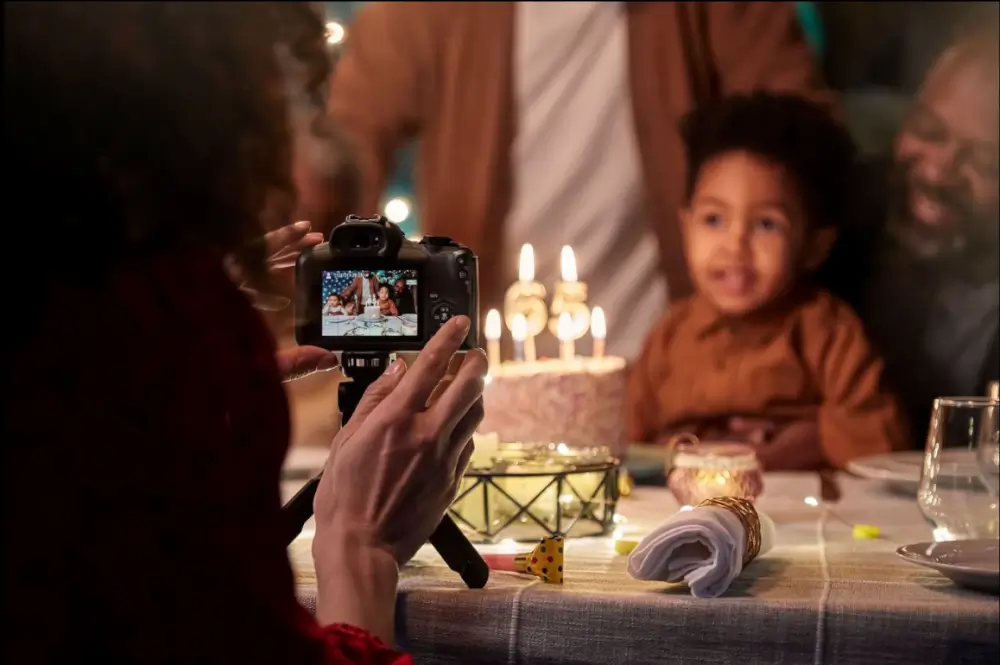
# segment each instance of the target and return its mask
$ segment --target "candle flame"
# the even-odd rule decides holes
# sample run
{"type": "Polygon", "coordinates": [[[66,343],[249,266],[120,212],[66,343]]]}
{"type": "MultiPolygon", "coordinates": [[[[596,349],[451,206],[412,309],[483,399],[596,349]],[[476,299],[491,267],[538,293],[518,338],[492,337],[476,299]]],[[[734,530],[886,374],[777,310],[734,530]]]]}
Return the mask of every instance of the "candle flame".
{"type": "Polygon", "coordinates": [[[535,271],[534,254],[532,245],[527,243],[522,246],[520,253],[518,279],[523,282],[533,282],[535,275],[535,271]]]}
{"type": "Polygon", "coordinates": [[[578,279],[577,267],[574,253],[571,247],[567,245],[562,247],[560,259],[561,271],[561,279],[565,282],[576,282],[578,279]]]}
{"type": "Polygon", "coordinates": [[[567,312],[563,312],[559,317],[558,321],[557,334],[559,341],[563,342],[572,340],[575,338],[573,320],[571,315],[567,312]]]}
{"type": "Polygon", "coordinates": [[[525,316],[521,313],[516,313],[512,320],[511,333],[515,342],[523,342],[527,337],[527,322],[525,316]]]}
{"type": "Polygon", "coordinates": [[[485,324],[485,335],[486,339],[492,341],[499,340],[501,337],[501,317],[499,311],[495,309],[492,309],[488,311],[485,324]]]}
{"type": "Polygon", "coordinates": [[[595,307],[592,312],[591,317],[591,330],[593,338],[598,339],[606,339],[607,332],[605,315],[601,307],[595,307]]]}

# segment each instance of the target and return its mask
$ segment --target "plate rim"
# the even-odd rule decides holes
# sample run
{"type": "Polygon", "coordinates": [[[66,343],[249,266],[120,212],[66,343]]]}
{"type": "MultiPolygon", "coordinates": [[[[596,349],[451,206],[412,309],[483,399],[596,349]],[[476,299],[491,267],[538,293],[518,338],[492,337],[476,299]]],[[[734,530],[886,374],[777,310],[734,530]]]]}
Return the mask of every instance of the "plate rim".
{"type": "Polygon", "coordinates": [[[889,482],[919,483],[921,478],[923,465],[923,458],[927,453],[915,450],[903,450],[856,458],[847,463],[846,470],[853,474],[865,479],[889,482]],[[901,455],[911,455],[916,457],[919,461],[915,475],[909,475],[897,470],[865,466],[873,460],[886,459],[901,455]]]}
{"type": "Polygon", "coordinates": [[[1000,563],[997,570],[993,570],[938,562],[904,551],[908,548],[915,547],[924,547],[943,544],[943,542],[959,543],[963,542],[996,543],[1000,548],[1000,541],[992,539],[978,539],[962,539],[954,541],[945,541],[941,542],[931,541],[925,541],[907,544],[898,547],[895,552],[900,558],[911,563],[939,571],[946,570],[959,574],[966,574],[971,573],[975,574],[994,575],[1000,572],[1000,563]]]}

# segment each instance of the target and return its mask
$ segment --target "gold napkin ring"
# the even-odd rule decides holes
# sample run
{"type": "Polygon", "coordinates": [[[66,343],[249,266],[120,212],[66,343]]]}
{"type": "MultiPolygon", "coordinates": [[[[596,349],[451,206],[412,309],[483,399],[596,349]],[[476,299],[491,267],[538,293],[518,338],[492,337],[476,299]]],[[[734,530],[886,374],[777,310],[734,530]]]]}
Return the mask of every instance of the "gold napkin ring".
{"type": "Polygon", "coordinates": [[[761,545],[761,527],[759,515],[751,502],[747,499],[735,497],[716,497],[703,500],[697,507],[707,507],[711,506],[723,508],[734,514],[744,527],[746,534],[746,547],[742,563],[744,567],[759,554],[761,545]]]}

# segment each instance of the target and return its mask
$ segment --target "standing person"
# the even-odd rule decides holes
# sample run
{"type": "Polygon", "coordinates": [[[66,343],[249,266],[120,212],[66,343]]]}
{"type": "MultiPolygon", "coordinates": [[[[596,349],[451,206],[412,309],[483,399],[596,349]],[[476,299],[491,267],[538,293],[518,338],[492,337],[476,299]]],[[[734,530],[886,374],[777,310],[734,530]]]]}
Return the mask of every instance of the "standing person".
{"type": "MultiPolygon", "coordinates": [[[[368,392],[336,440],[315,499],[316,531],[313,541],[318,597],[315,619],[297,602],[277,481],[289,440],[289,412],[281,381],[336,364],[332,355],[318,348],[281,352],[235,280],[265,274],[267,252],[242,251],[263,233],[262,214],[271,191],[293,194],[284,79],[276,53],[286,51],[313,73],[310,90],[327,78],[323,24],[305,3],[11,2],[4,5],[4,143],[10,219],[35,221],[10,226],[8,242],[38,247],[38,227],[59,240],[44,247],[44,267],[7,295],[6,304],[22,315],[4,349],[4,534],[13,546],[4,553],[4,605],[16,619],[4,642],[8,663],[249,663],[405,665],[413,661],[391,647],[399,569],[424,543],[450,504],[472,450],[469,438],[482,417],[483,353],[469,353],[457,377],[429,409],[424,408],[470,328],[468,317],[457,317],[438,333],[412,368],[394,362],[368,392]],[[42,185],[51,193],[43,210],[29,193],[42,185]],[[224,258],[241,256],[238,276],[224,258]]],[[[23,268],[9,264],[8,286],[23,268]]]]}
{"type": "Polygon", "coordinates": [[[891,156],[869,164],[862,183],[872,186],[864,200],[868,208],[859,218],[876,216],[875,223],[865,222],[839,250],[840,258],[831,261],[843,278],[855,278],[846,289],[885,357],[887,377],[902,398],[913,428],[918,432],[926,431],[933,399],[938,396],[985,394],[985,384],[1000,373],[996,352],[1000,317],[1000,227],[998,220],[998,39],[995,25],[986,25],[962,33],[930,69],[896,138],[891,156]],[[859,262],[861,256],[868,256],[864,270],[859,262]]]}
{"type": "Polygon", "coordinates": [[[454,3],[371,3],[358,13],[332,83],[331,113],[356,150],[363,179],[361,211],[375,211],[391,171],[393,154],[409,139],[418,139],[417,176],[422,233],[454,237],[478,252],[483,309],[500,306],[505,285],[514,278],[520,245],[531,242],[537,250],[537,280],[550,284],[559,277],[559,245],[572,245],[590,289],[590,304],[603,307],[608,317],[608,352],[633,357],[667,301],[691,293],[676,220],[684,182],[684,149],[675,127],[682,115],[696,105],[733,93],[762,89],[818,95],[821,87],[792,3],[514,2],[454,3]],[[636,309],[637,301],[654,305],[636,309]]]}
{"type": "Polygon", "coordinates": [[[355,304],[355,308],[357,312],[362,312],[367,304],[375,300],[379,287],[378,278],[369,271],[365,271],[357,275],[351,284],[341,295],[344,300],[352,300],[355,304]]]}

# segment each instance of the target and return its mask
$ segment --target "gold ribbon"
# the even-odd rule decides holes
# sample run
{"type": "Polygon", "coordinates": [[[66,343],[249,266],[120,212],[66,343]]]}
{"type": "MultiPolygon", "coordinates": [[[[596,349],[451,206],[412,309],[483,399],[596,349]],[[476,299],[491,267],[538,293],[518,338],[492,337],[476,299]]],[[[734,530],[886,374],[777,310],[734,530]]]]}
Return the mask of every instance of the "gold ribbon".
{"type": "Polygon", "coordinates": [[[514,559],[515,568],[517,572],[537,576],[547,583],[563,584],[564,547],[563,538],[559,537],[544,537],[531,553],[517,554],[514,559]]]}
{"type": "Polygon", "coordinates": [[[744,527],[746,534],[746,546],[742,562],[743,568],[759,554],[761,545],[761,527],[759,515],[751,502],[747,499],[735,497],[716,497],[703,500],[697,507],[708,507],[712,506],[726,509],[735,515],[744,527]]]}

